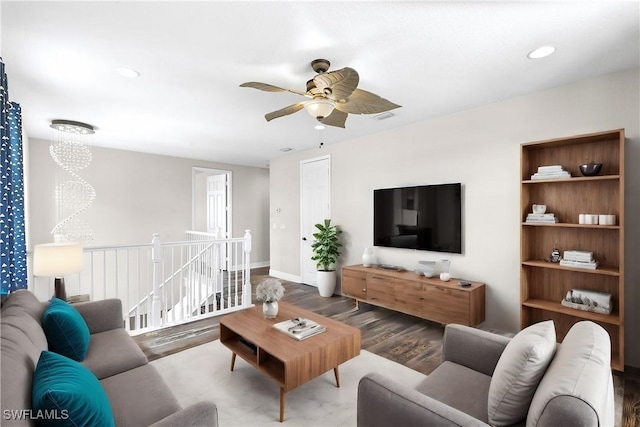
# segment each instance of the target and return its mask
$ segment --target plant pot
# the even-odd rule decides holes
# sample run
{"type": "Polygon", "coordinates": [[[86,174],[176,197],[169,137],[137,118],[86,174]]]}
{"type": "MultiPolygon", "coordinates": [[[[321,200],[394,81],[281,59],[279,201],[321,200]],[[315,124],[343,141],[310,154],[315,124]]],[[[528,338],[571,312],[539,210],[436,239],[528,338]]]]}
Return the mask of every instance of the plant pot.
{"type": "Polygon", "coordinates": [[[322,297],[331,297],[335,289],[336,283],[336,274],[335,269],[331,271],[317,271],[317,285],[319,293],[322,297]]]}

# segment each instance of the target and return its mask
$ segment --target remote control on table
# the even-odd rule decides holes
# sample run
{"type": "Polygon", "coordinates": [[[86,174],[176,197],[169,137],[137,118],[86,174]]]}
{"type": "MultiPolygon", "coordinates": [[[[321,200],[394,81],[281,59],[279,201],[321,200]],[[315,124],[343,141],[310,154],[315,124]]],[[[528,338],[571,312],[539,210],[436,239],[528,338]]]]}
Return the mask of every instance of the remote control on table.
{"type": "Polygon", "coordinates": [[[472,283],[467,281],[459,281],[458,284],[462,287],[468,287],[472,285],[472,283]]]}

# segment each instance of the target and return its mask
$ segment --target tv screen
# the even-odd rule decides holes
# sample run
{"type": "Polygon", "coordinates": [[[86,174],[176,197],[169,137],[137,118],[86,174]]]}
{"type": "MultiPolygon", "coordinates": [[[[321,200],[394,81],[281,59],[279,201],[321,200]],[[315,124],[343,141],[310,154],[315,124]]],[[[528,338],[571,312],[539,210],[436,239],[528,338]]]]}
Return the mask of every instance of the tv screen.
{"type": "Polygon", "coordinates": [[[374,190],[374,246],[403,248],[454,253],[462,253],[461,194],[461,183],[450,184],[428,185],[397,188],[378,189],[374,190]]]}

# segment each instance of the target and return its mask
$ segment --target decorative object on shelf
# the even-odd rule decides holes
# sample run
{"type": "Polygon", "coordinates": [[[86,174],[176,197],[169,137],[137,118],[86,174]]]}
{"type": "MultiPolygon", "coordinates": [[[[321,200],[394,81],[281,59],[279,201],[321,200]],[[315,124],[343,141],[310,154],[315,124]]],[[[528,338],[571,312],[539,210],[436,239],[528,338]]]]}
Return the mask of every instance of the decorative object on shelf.
{"type": "Polygon", "coordinates": [[[539,166],[538,171],[531,176],[531,180],[539,180],[556,179],[560,179],[571,178],[571,174],[567,171],[560,165],[552,165],[548,166],[539,166]]]}
{"type": "Polygon", "coordinates": [[[606,214],[604,215],[599,215],[599,221],[601,225],[616,225],[616,215],[610,214],[606,214]]]}
{"type": "Polygon", "coordinates": [[[55,242],[75,241],[88,242],[93,240],[93,231],[83,215],[92,204],[96,196],[94,188],[83,178],[78,173],[88,167],[92,160],[92,153],[90,149],[89,139],[95,132],[93,127],[85,123],[66,120],[53,120],[50,126],[53,130],[52,140],[50,147],[50,155],[59,168],[56,178],[55,197],[57,212],[57,223],[51,231],[55,242]]]}
{"type": "Polygon", "coordinates": [[[541,214],[533,213],[529,213],[525,221],[527,223],[558,223],[559,219],[552,213],[539,213],[541,214]]]}
{"type": "Polygon", "coordinates": [[[600,172],[602,167],[602,163],[586,163],[588,164],[583,164],[579,166],[580,172],[585,176],[597,176],[600,172]]]}
{"type": "Polygon", "coordinates": [[[563,257],[560,262],[560,265],[568,267],[577,268],[589,269],[593,270],[597,269],[598,263],[593,257],[593,252],[588,251],[570,250],[564,250],[563,257]]]}
{"type": "Polygon", "coordinates": [[[559,263],[562,259],[559,249],[555,248],[551,251],[550,256],[548,259],[545,260],[548,262],[555,263],[559,263]]]}
{"type": "Polygon", "coordinates": [[[532,212],[535,214],[545,214],[547,207],[546,205],[542,204],[533,204],[532,207],[532,212]]]}
{"type": "Polygon", "coordinates": [[[33,267],[35,276],[48,277],[54,277],[55,296],[60,299],[66,301],[67,297],[64,276],[79,273],[83,267],[83,250],[81,242],[62,242],[56,243],[39,244],[34,246],[33,260],[35,265],[33,267]]]}
{"type": "Polygon", "coordinates": [[[561,302],[562,305],[568,307],[607,315],[611,314],[613,303],[611,294],[604,292],[599,292],[587,290],[573,289],[566,293],[565,297],[561,302]]]}
{"type": "Polygon", "coordinates": [[[579,214],[578,224],[596,225],[600,224],[601,225],[616,225],[616,215],[606,214],[579,214]]]}
{"type": "Polygon", "coordinates": [[[450,280],[450,273],[446,272],[442,272],[441,274],[440,272],[440,280],[446,282],[450,280]]]}
{"type": "Polygon", "coordinates": [[[324,297],[331,297],[335,289],[336,281],[335,264],[341,254],[340,249],[342,245],[339,241],[339,237],[342,232],[337,226],[331,225],[331,219],[325,219],[323,223],[315,224],[319,232],[312,234],[315,240],[311,246],[313,253],[311,259],[317,262],[317,284],[320,295],[324,297]]]}
{"type": "Polygon", "coordinates": [[[263,301],[263,311],[265,318],[272,319],[276,317],[278,312],[278,302],[282,297],[285,291],[280,281],[272,278],[268,278],[259,283],[256,288],[256,298],[261,301],[263,301]]]}
{"type": "Polygon", "coordinates": [[[377,258],[374,252],[372,247],[366,247],[362,256],[363,265],[366,267],[370,267],[376,265],[377,263],[377,258]]]}
{"type": "Polygon", "coordinates": [[[558,223],[559,219],[552,213],[546,213],[547,206],[543,204],[532,204],[532,212],[527,215],[525,222],[528,223],[558,223]]]}

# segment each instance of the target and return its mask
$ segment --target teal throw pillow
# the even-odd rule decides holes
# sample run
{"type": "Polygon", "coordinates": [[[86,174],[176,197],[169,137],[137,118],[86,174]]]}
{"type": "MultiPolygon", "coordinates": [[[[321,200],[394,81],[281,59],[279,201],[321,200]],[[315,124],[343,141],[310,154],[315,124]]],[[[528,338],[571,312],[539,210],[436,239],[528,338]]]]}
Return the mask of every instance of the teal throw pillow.
{"type": "Polygon", "coordinates": [[[88,327],[84,319],[76,309],[65,301],[53,297],[43,315],[42,326],[46,336],[50,350],[70,358],[77,361],[83,361],[88,350],[90,335],[88,327]]]}
{"type": "Polygon", "coordinates": [[[114,427],[115,423],[111,407],[105,391],[93,373],[79,363],[61,355],[48,351],[42,351],[34,373],[32,391],[32,408],[35,414],[47,414],[38,418],[38,425],[50,426],[99,427],[114,427]]]}

